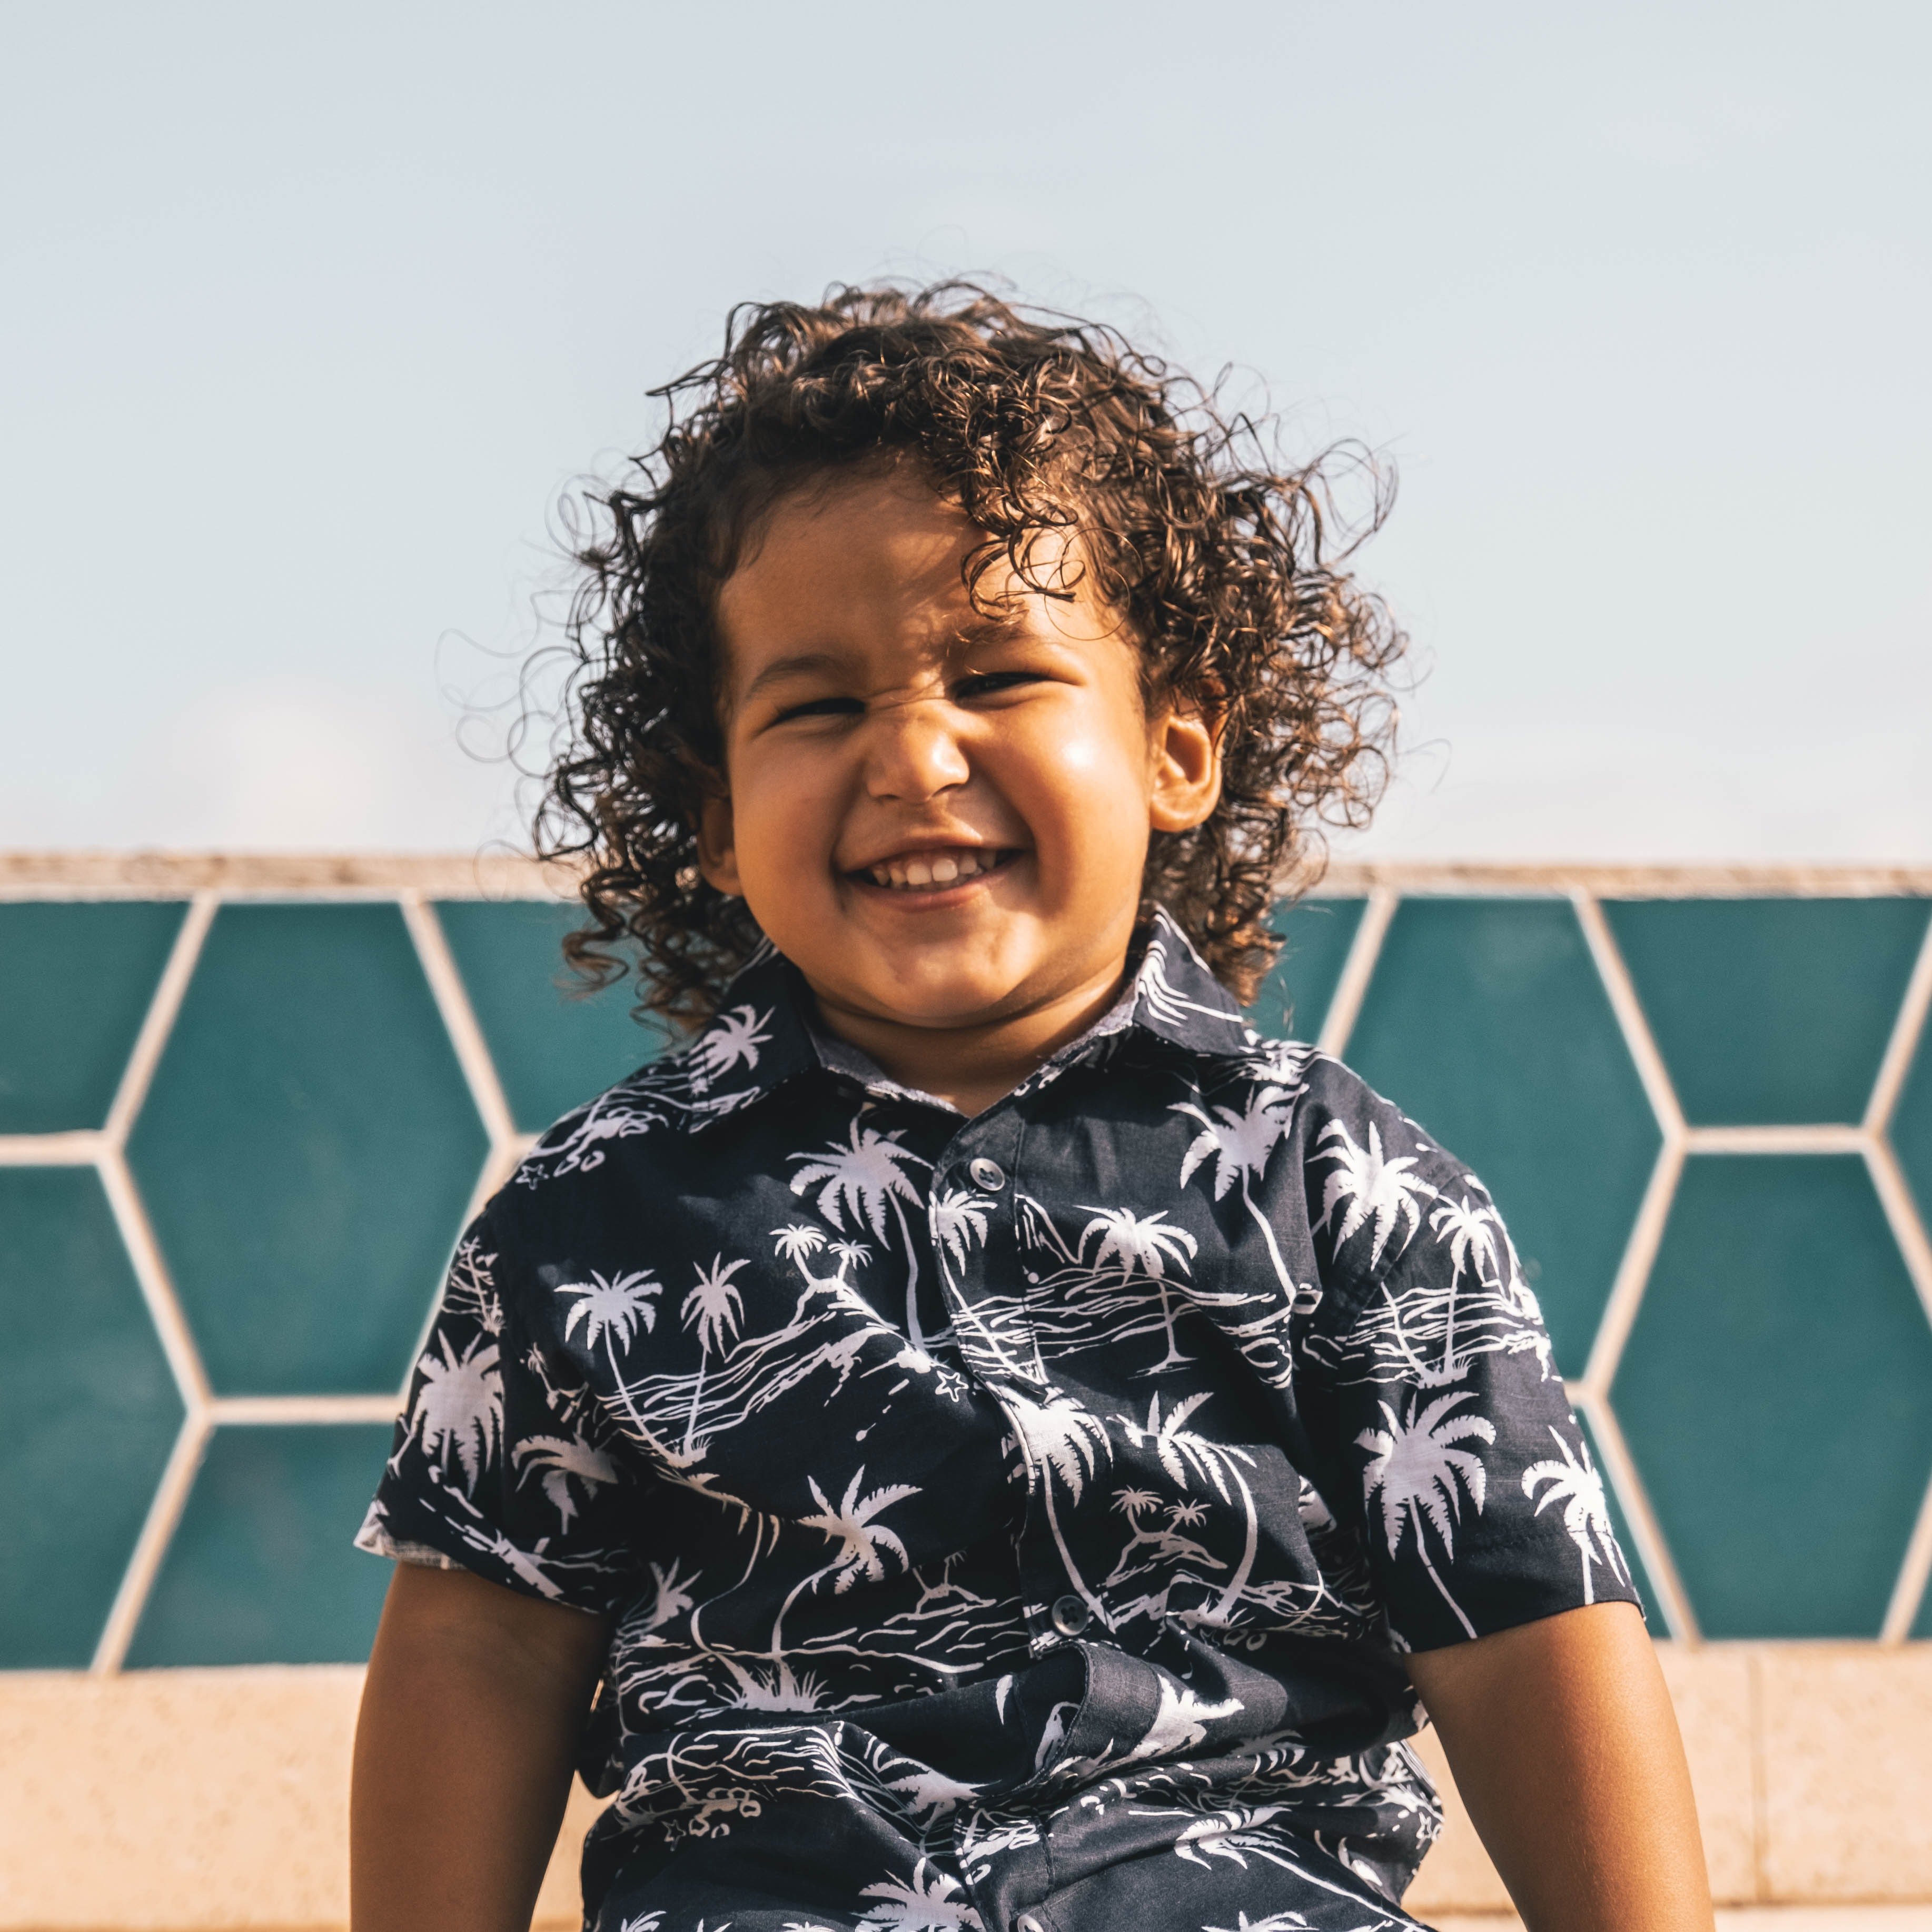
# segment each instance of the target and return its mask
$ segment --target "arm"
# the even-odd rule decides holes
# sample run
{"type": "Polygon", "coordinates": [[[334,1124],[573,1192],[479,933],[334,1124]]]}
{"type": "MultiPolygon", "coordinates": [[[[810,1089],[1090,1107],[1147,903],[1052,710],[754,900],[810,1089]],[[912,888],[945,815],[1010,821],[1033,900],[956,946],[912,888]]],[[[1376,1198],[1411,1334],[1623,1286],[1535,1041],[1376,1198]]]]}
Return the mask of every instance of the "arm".
{"type": "Polygon", "coordinates": [[[525,1932],[567,1800],[577,1742],[608,1640],[605,1621],[574,1609],[535,1600],[469,1574],[398,1563],[386,1600],[362,1698],[355,1748],[351,1807],[351,1881],[352,1932],[525,1932]]]}
{"type": "Polygon", "coordinates": [[[1462,1798],[1530,1932],[1711,1932],[1713,1920],[1695,1808],[1675,1716],[1640,1616],[1629,1604],[1608,1603],[1575,1610],[1453,1646],[1411,1655],[1409,1672],[1440,1734],[1462,1798]]]}

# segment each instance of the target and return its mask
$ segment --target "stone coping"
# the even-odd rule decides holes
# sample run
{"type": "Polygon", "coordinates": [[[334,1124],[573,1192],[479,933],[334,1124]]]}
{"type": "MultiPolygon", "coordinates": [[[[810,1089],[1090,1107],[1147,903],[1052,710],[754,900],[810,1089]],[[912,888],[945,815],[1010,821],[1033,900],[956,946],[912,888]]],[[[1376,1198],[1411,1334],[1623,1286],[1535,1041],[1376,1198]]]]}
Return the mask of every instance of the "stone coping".
{"type": "MultiPolygon", "coordinates": [[[[568,898],[574,892],[575,868],[547,865],[508,850],[470,854],[138,851],[0,851],[0,898],[176,896],[204,890],[236,894],[380,895],[409,891],[448,897],[568,898]]],[[[1588,893],[1604,897],[1885,896],[1932,895],[1932,864],[1534,862],[1390,860],[1330,865],[1314,889],[1346,896],[1376,892],[1500,896],[1588,893]]]]}

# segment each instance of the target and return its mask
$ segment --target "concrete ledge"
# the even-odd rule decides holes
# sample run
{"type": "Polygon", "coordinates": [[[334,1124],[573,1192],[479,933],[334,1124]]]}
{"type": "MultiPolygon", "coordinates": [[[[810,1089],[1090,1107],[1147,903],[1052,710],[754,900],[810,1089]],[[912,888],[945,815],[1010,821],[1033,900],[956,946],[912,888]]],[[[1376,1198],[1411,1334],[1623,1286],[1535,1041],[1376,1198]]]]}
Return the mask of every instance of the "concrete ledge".
{"type": "MultiPolygon", "coordinates": [[[[350,1666],[142,1672],[107,1678],[56,1672],[0,1675],[0,1932],[338,1932],[346,1922],[347,1768],[362,1672],[350,1666]]],[[[1932,1932],[1932,1645],[1659,1645],[1686,1738],[1715,1893],[1726,1906],[1748,1908],[1720,1922],[1790,1932],[1932,1932]]],[[[1511,1932],[1508,1898],[1462,1811],[1432,1735],[1421,1750],[1443,1785],[1450,1822],[1407,1901],[1418,1916],[1450,1932],[1511,1932]]],[[[576,1849],[598,1807],[578,1790],[538,1904],[539,1924],[576,1922],[576,1849]]]]}

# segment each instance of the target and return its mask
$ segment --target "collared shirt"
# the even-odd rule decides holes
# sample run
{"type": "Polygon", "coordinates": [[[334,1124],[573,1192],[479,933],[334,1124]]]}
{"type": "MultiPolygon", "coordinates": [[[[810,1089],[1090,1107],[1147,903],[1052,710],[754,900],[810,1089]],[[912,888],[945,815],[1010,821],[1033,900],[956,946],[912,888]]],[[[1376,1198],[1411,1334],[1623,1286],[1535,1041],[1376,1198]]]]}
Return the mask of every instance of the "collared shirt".
{"type": "Polygon", "coordinates": [[[1175,926],[1159,916],[1120,1003],[1000,1102],[971,1119],[818,1034],[801,976],[767,949],[693,1042],[559,1122],[463,1238],[361,1544],[379,1554],[462,1566],[509,1588],[610,1617],[614,1634],[582,1766],[592,1789],[617,1795],[586,1850],[586,1915],[594,1925],[680,1930],[795,1886],[778,1924],[1109,1925],[1189,1924],[1250,1900],[1346,1900],[1349,1924],[1409,1923],[1394,1906],[1436,1828],[1434,1793],[1406,1744],[1421,1720],[1401,1658],[1595,1600],[1635,1598],[1535,1304],[1490,1197],[1470,1172],[1336,1060],[1254,1033],[1175,926]]]}

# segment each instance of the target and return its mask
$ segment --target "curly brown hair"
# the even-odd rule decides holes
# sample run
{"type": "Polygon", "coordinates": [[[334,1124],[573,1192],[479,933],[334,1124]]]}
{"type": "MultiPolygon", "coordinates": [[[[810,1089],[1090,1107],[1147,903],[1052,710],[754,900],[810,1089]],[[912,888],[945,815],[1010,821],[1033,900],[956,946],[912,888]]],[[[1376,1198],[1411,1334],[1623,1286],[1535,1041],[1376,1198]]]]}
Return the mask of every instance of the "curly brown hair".
{"type": "MultiPolygon", "coordinates": [[[[722,354],[661,389],[670,421],[656,448],[634,460],[624,486],[586,493],[568,517],[570,548],[580,573],[564,631],[568,664],[563,737],[536,817],[539,854],[578,862],[590,922],[565,942],[570,964],[596,985],[618,976],[633,952],[644,1009],[687,1024],[704,1018],[762,936],[743,902],[706,884],[697,868],[696,815],[723,766],[716,596],[761,517],[787,492],[871,463],[909,461],[987,534],[965,566],[970,592],[1002,556],[1034,590],[1070,594],[1033,574],[1034,546],[1048,532],[1076,532],[1102,595],[1122,613],[1140,652],[1147,698],[1196,705],[1219,719],[1224,785],[1213,816],[1192,830],[1153,835],[1143,880],[1144,909],[1163,904],[1238,997],[1250,998],[1281,944],[1267,922],[1276,899],[1319,877],[1324,824],[1364,824],[1384,782],[1396,716],[1388,678],[1406,643],[1381,604],[1341,568],[1354,545],[1331,540],[1333,452],[1298,469],[1273,464],[1264,424],[1217,409],[1215,395],[1104,325],[1016,307],[976,284],[834,288],[820,304],[746,304],[732,312],[722,354]]],[[[1370,466],[1373,529],[1389,503],[1387,482],[1370,466]]]]}

